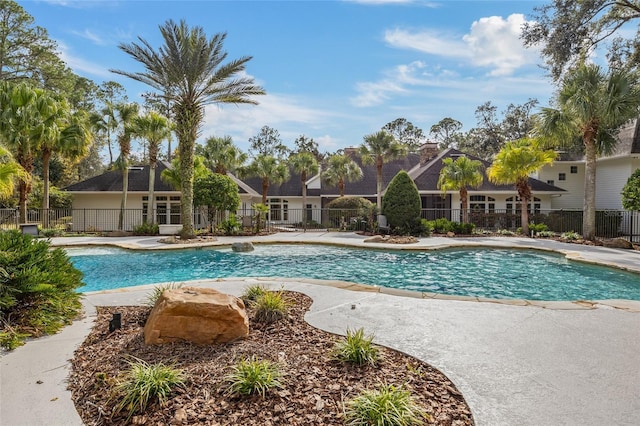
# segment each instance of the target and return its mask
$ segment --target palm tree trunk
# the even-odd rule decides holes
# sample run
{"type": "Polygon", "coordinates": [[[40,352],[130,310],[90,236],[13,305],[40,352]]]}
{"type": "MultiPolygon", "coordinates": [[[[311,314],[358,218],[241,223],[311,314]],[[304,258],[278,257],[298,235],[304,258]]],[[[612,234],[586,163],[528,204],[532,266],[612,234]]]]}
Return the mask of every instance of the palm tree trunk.
{"type": "Polygon", "coordinates": [[[50,187],[49,183],[50,169],[49,165],[50,161],[51,153],[49,150],[44,150],[42,158],[43,166],[43,197],[42,201],[43,225],[44,229],[49,227],[49,195],[50,187]]]}
{"type": "Polygon", "coordinates": [[[306,179],[306,174],[304,171],[301,175],[302,191],[302,221],[304,230],[306,231],[306,225],[307,221],[306,212],[306,200],[307,196],[306,179]]]}
{"type": "Polygon", "coordinates": [[[344,179],[340,179],[339,183],[338,184],[340,195],[340,197],[344,197],[345,184],[344,179]]]}
{"type": "Polygon", "coordinates": [[[383,161],[382,156],[379,155],[377,158],[376,173],[377,171],[377,206],[378,212],[381,212],[381,200],[382,194],[381,196],[382,188],[382,175],[383,161]]]}
{"type": "Polygon", "coordinates": [[[462,216],[461,214],[462,223],[468,223],[468,202],[467,204],[468,192],[466,188],[467,187],[463,187],[459,192],[461,200],[462,216]]]}
{"type": "Polygon", "coordinates": [[[262,181],[262,204],[266,205],[267,203],[267,194],[269,185],[269,181],[267,178],[263,178],[262,181]]]}
{"type": "Polygon", "coordinates": [[[147,205],[147,219],[148,223],[153,224],[155,223],[154,193],[155,181],[156,163],[150,163],[149,176],[148,202],[147,205]]]}
{"type": "Polygon", "coordinates": [[[597,155],[596,151],[595,138],[589,136],[585,136],[584,144],[585,146],[585,180],[584,193],[583,216],[583,238],[587,240],[595,240],[596,216],[595,218],[596,202],[595,198],[596,190],[596,159],[597,155]]]}
{"type": "Polygon", "coordinates": [[[124,229],[124,216],[126,208],[126,204],[128,188],[128,168],[126,160],[124,160],[123,171],[122,170],[123,176],[123,182],[121,204],[118,226],[118,230],[123,231],[124,229]]]}
{"type": "Polygon", "coordinates": [[[516,185],[518,194],[521,201],[521,224],[522,232],[525,236],[529,236],[529,229],[528,222],[529,218],[528,211],[529,203],[531,199],[531,192],[530,188],[528,184],[528,179],[519,181],[516,185]]]}

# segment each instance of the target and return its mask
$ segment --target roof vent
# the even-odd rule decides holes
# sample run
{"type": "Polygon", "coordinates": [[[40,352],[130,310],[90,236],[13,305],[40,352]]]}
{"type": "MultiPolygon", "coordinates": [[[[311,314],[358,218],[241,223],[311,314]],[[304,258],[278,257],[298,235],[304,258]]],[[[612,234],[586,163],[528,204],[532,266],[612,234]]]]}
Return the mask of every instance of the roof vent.
{"type": "Polygon", "coordinates": [[[131,171],[141,171],[145,168],[144,167],[138,166],[132,166],[128,167],[128,170],[131,171]]]}

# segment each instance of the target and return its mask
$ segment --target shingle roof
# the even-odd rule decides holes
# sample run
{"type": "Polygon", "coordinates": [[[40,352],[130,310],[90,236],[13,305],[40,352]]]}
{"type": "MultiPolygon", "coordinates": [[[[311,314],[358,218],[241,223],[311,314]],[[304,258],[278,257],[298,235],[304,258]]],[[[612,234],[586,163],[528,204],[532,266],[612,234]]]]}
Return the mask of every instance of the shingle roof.
{"type": "MultiPolygon", "coordinates": [[[[113,170],[74,184],[70,185],[63,189],[70,192],[122,192],[122,172],[119,170],[113,170]]],[[[147,192],[149,183],[149,165],[130,167],[129,171],[128,192],[147,192]]],[[[155,186],[154,190],[158,192],[173,192],[177,190],[161,180],[160,175],[163,170],[170,166],[164,162],[158,162],[155,171],[155,186]]]]}
{"type": "MultiPolygon", "coordinates": [[[[352,156],[352,159],[361,167],[363,174],[362,180],[354,182],[345,182],[345,195],[375,196],[377,192],[377,171],[375,165],[363,165],[360,156],[352,156]]],[[[418,154],[409,154],[405,157],[387,162],[383,165],[383,189],[387,186],[399,171],[403,170],[407,172],[419,164],[420,158],[418,154]]],[[[339,189],[335,186],[329,187],[323,181],[322,186],[322,196],[339,196],[339,189]]]]}
{"type": "Polygon", "coordinates": [[[637,153],[640,153],[640,119],[636,119],[632,120],[620,129],[617,136],[618,142],[612,155],[625,155],[637,153]]]}
{"type": "MultiPolygon", "coordinates": [[[[482,185],[478,188],[474,188],[473,190],[485,192],[506,191],[514,191],[514,185],[497,185],[490,182],[486,174],[486,169],[492,164],[472,155],[466,154],[453,148],[449,148],[441,153],[430,161],[411,173],[413,179],[420,191],[439,191],[437,185],[440,171],[443,166],[443,160],[446,158],[457,158],[461,156],[466,156],[471,159],[481,161],[484,166],[484,179],[482,185]]],[[[533,191],[538,192],[566,192],[565,190],[554,186],[533,178],[529,178],[529,184],[533,191]]]]}

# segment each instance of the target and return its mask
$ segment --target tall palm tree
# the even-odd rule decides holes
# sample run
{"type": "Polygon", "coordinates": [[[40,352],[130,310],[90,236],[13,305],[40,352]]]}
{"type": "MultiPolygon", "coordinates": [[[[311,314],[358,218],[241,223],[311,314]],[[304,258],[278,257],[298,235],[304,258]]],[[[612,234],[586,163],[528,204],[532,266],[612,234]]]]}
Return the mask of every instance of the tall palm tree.
{"type": "Polygon", "coordinates": [[[295,172],[300,174],[302,189],[302,206],[303,216],[302,221],[306,224],[306,207],[307,189],[306,182],[309,175],[316,175],[319,171],[319,165],[314,155],[309,152],[299,152],[291,157],[289,162],[295,172]]]}
{"type": "Polygon", "coordinates": [[[242,174],[247,177],[252,176],[261,178],[262,188],[262,199],[261,203],[266,205],[268,188],[272,184],[280,184],[289,179],[289,171],[286,165],[273,156],[265,154],[258,154],[248,166],[243,170],[242,174]]]}
{"type": "Polygon", "coordinates": [[[178,24],[170,20],[159,28],[165,44],[156,51],[145,39],[139,38],[140,43],[120,44],[119,48],[142,64],[146,68],[144,72],[113,71],[149,85],[160,92],[162,98],[173,106],[173,120],[176,126],[181,178],[181,219],[183,226],[181,233],[181,238],[190,238],[194,237],[193,220],[193,160],[196,141],[204,119],[205,105],[222,103],[241,104],[257,104],[252,96],[265,94],[264,90],[253,82],[252,78],[241,75],[251,57],[243,57],[223,64],[227,57],[227,53],[223,51],[223,43],[226,37],[226,33],[218,33],[208,40],[202,28],[198,26],[191,28],[183,21],[178,24]]]}
{"type": "Polygon", "coordinates": [[[323,178],[327,184],[332,186],[337,185],[340,193],[340,197],[344,197],[345,186],[346,182],[352,182],[361,180],[363,176],[362,170],[355,161],[352,160],[348,155],[342,154],[333,154],[327,160],[327,167],[323,174],[323,178]]]}
{"type": "Polygon", "coordinates": [[[89,146],[92,140],[92,136],[87,126],[87,118],[85,114],[81,112],[71,113],[65,102],[60,102],[58,109],[58,126],[50,126],[48,131],[44,133],[37,148],[41,152],[43,187],[43,193],[42,208],[45,212],[44,221],[43,225],[48,228],[48,221],[49,217],[48,212],[49,207],[50,177],[49,169],[51,156],[56,153],[65,158],[72,160],[77,160],[87,155],[89,146]]]}
{"type": "MultiPolygon", "coordinates": [[[[180,159],[175,157],[171,162],[171,167],[163,170],[160,177],[162,181],[168,184],[176,190],[180,190],[182,176],[179,171],[180,159]]],[[[194,180],[206,177],[207,174],[211,173],[205,165],[204,158],[198,155],[194,155],[194,180]]]]}
{"type": "Polygon", "coordinates": [[[490,181],[497,184],[515,184],[521,204],[521,225],[523,234],[529,235],[528,217],[529,203],[532,197],[531,188],[529,184],[529,175],[536,172],[544,166],[552,164],[557,156],[555,151],[542,149],[538,141],[530,139],[521,139],[515,141],[507,142],[497,154],[492,164],[487,170],[487,174],[490,181]]]}
{"type": "Polygon", "coordinates": [[[443,166],[440,171],[437,188],[443,191],[443,196],[448,190],[459,191],[462,213],[462,223],[468,223],[468,187],[476,188],[482,185],[484,178],[482,171],[483,165],[481,161],[471,159],[465,156],[460,156],[454,162],[453,158],[444,158],[442,162],[443,166]]]}
{"type": "Polygon", "coordinates": [[[124,214],[126,210],[126,206],[128,187],[128,175],[129,157],[131,149],[131,140],[135,129],[134,125],[138,112],[138,105],[134,103],[120,103],[115,106],[117,112],[119,132],[117,136],[120,152],[119,156],[116,161],[116,165],[122,172],[123,178],[121,204],[118,225],[119,230],[124,230],[124,214]]]}
{"type": "Polygon", "coordinates": [[[30,177],[18,163],[13,158],[10,151],[6,148],[0,145],[0,198],[8,197],[12,195],[16,185],[14,183],[16,178],[23,179],[30,179],[30,177]]]}
{"type": "Polygon", "coordinates": [[[162,142],[170,136],[172,127],[168,119],[162,115],[154,111],[150,111],[144,115],[136,117],[134,121],[134,134],[148,142],[149,162],[148,202],[149,216],[151,225],[155,222],[154,207],[154,197],[155,177],[156,169],[160,147],[162,142]]]}
{"type": "Polygon", "coordinates": [[[556,145],[571,143],[580,138],[585,150],[585,167],[583,231],[583,238],[590,240],[595,239],[596,222],[595,211],[596,176],[596,161],[598,156],[612,152],[617,142],[615,136],[620,126],[638,115],[640,102],[640,90],[636,75],[623,70],[612,70],[605,74],[599,66],[582,64],[576,69],[568,73],[557,96],[557,108],[543,108],[538,129],[539,135],[556,145]]]}
{"type": "Polygon", "coordinates": [[[384,163],[401,157],[406,155],[408,151],[407,146],[397,141],[392,134],[384,130],[381,130],[376,133],[365,136],[363,144],[359,148],[359,154],[364,164],[376,164],[377,194],[377,205],[378,211],[381,211],[381,207],[383,176],[382,172],[384,163]]]}
{"type": "Polygon", "coordinates": [[[217,173],[225,175],[229,172],[234,172],[244,164],[247,159],[247,155],[234,145],[231,136],[226,136],[222,137],[210,137],[205,140],[205,146],[196,146],[196,153],[203,156],[206,164],[209,168],[217,173]]]}
{"type": "MultiPolygon", "coordinates": [[[[35,154],[41,141],[51,134],[51,128],[57,128],[57,107],[54,99],[41,89],[34,89],[23,83],[16,85],[6,82],[0,82],[0,138],[6,143],[6,147],[11,151],[15,160],[28,176],[33,172],[35,154]]],[[[20,222],[26,222],[27,197],[31,189],[31,181],[22,175],[19,179],[18,187],[19,191],[19,218],[20,222]]]]}

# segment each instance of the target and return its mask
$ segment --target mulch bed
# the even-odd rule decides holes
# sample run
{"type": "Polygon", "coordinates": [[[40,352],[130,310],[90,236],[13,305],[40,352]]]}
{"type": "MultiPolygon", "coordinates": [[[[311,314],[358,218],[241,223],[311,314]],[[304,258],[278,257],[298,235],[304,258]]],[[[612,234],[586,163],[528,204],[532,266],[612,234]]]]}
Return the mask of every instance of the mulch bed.
{"type": "Polygon", "coordinates": [[[255,322],[252,309],[248,309],[250,334],[248,338],[227,344],[214,346],[200,346],[184,342],[162,345],[148,346],[144,344],[143,327],[150,311],[150,307],[99,307],[96,324],[84,343],[76,350],[68,385],[78,412],[86,425],[114,425],[135,424],[158,425],[180,424],[225,425],[344,425],[343,403],[366,389],[373,389],[384,383],[405,386],[430,415],[427,424],[464,426],[474,424],[470,410],[463,397],[450,380],[436,369],[412,357],[387,348],[381,348],[382,360],[378,365],[359,367],[345,364],[331,359],[330,352],[339,337],[312,327],[304,321],[304,315],[312,303],[308,296],[294,292],[284,292],[291,305],[288,318],[267,326],[255,322]],[[144,413],[137,413],[127,422],[127,413],[113,413],[117,399],[112,390],[119,377],[127,368],[131,356],[153,363],[174,364],[186,373],[187,379],[184,387],[176,389],[164,406],[153,401],[144,413]],[[244,397],[229,395],[224,377],[237,361],[252,356],[279,362],[285,372],[283,388],[270,390],[264,399],[260,396],[244,397]],[[122,329],[109,333],[108,322],[114,312],[122,312],[122,329]]]}

